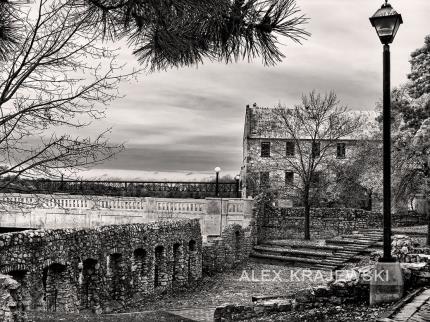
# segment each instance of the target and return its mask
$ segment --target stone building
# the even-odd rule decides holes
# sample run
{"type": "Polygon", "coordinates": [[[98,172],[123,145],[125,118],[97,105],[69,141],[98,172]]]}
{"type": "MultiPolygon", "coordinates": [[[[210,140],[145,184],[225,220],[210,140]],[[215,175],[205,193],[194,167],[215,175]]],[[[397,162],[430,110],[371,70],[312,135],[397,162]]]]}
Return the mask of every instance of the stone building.
{"type": "MultiPolygon", "coordinates": [[[[253,197],[263,190],[269,188],[281,193],[280,204],[288,207],[293,205],[293,201],[297,199],[297,188],[300,184],[298,173],[291,168],[290,162],[286,162],[286,158],[298,158],[296,143],[282,130],[282,126],[276,119],[276,108],[262,108],[254,104],[251,108],[248,104],[246,108],[243,141],[243,158],[241,170],[242,188],[242,198],[253,197]]],[[[340,163],[348,162],[354,155],[354,148],[359,140],[370,137],[370,132],[377,128],[376,113],[371,111],[359,112],[353,111],[354,115],[358,114],[366,120],[366,127],[356,135],[349,137],[345,137],[338,141],[333,149],[327,153],[327,158],[340,163]]],[[[323,139],[317,145],[312,147],[312,153],[318,153],[324,145],[323,139]]],[[[323,165],[316,176],[319,181],[324,178],[318,178],[318,174],[325,175],[323,165]]],[[[311,141],[304,137],[301,141],[311,141]]]]}

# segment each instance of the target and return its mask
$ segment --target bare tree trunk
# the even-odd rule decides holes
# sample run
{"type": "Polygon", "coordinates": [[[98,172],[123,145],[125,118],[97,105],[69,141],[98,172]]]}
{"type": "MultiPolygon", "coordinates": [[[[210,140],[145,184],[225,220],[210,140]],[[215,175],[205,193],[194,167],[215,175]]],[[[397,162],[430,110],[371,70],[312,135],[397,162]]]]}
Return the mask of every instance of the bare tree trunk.
{"type": "Polygon", "coordinates": [[[369,191],[368,194],[368,204],[367,206],[369,211],[372,211],[372,191],[369,191]]]}
{"type": "Polygon", "coordinates": [[[306,240],[310,240],[310,212],[309,193],[309,187],[305,187],[303,202],[304,204],[304,215],[305,219],[304,224],[304,239],[306,240]]]}

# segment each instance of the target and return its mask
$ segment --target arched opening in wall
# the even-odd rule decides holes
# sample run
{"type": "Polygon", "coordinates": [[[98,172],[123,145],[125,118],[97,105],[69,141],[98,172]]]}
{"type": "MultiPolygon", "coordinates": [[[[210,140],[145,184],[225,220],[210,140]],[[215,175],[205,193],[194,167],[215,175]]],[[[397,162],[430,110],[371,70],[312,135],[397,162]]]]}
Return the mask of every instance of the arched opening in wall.
{"type": "Polygon", "coordinates": [[[154,257],[154,288],[158,288],[167,284],[166,275],[166,256],[164,247],[160,245],[155,248],[154,257]]]}
{"type": "Polygon", "coordinates": [[[241,246],[242,248],[241,241],[241,234],[239,230],[236,230],[234,236],[234,249],[235,259],[236,261],[240,261],[241,259],[241,246]]]}
{"type": "Polygon", "coordinates": [[[196,264],[197,252],[196,241],[192,240],[190,240],[188,244],[188,282],[194,281],[196,278],[196,264]]]}
{"type": "Polygon", "coordinates": [[[183,272],[184,262],[184,256],[183,247],[181,243],[175,243],[173,246],[173,273],[172,280],[174,285],[181,285],[184,283],[185,279],[183,272]]]}
{"type": "Polygon", "coordinates": [[[16,303],[17,303],[16,308],[19,311],[27,311],[29,308],[29,304],[31,301],[31,296],[29,288],[28,279],[28,270],[15,270],[8,273],[12,278],[20,284],[19,288],[18,288],[13,296],[16,303]]]}
{"type": "Polygon", "coordinates": [[[113,254],[109,255],[109,260],[108,269],[110,281],[110,285],[111,297],[114,300],[124,302],[125,300],[125,295],[124,274],[125,274],[122,254],[118,253],[113,254]]]}
{"type": "Polygon", "coordinates": [[[43,283],[46,307],[48,312],[67,312],[71,311],[74,306],[73,299],[70,295],[72,290],[70,280],[70,278],[65,265],[57,263],[53,263],[47,267],[43,271],[43,283]]]}
{"type": "Polygon", "coordinates": [[[141,293],[146,293],[148,289],[149,268],[148,261],[148,255],[146,250],[139,248],[134,251],[133,254],[134,268],[133,277],[134,291],[141,293]]]}
{"type": "Polygon", "coordinates": [[[82,264],[82,270],[80,278],[81,287],[80,292],[80,301],[81,309],[90,309],[92,310],[99,305],[99,294],[98,290],[99,286],[98,265],[99,267],[98,261],[94,259],[89,258],[84,260],[82,264]]]}

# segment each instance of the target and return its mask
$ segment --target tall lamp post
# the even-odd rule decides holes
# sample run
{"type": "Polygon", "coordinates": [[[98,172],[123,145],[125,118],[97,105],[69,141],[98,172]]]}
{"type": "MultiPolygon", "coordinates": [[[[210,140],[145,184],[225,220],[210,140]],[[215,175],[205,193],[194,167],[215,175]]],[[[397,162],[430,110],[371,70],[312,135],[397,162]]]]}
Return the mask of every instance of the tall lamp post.
{"type": "Polygon", "coordinates": [[[387,281],[372,281],[370,300],[371,304],[393,301],[401,297],[403,290],[403,282],[399,265],[394,264],[395,260],[391,255],[391,100],[390,77],[390,48],[389,44],[393,42],[400,25],[403,23],[402,16],[395,11],[389,3],[385,2],[370,19],[371,24],[375,29],[380,40],[383,45],[383,198],[383,248],[384,252],[379,264],[375,267],[375,272],[383,270],[387,272],[387,281]],[[400,271],[400,277],[396,276],[400,271]],[[392,286],[398,286],[397,288],[392,286]]]}
{"type": "Polygon", "coordinates": [[[216,179],[215,192],[215,197],[219,197],[219,174],[221,170],[221,168],[219,167],[215,167],[214,172],[215,170],[216,175],[216,179]]]}
{"type": "Polygon", "coordinates": [[[375,27],[377,33],[383,46],[383,156],[384,160],[383,165],[383,194],[384,198],[383,202],[384,224],[384,248],[383,261],[388,262],[392,262],[391,249],[391,100],[390,77],[390,48],[389,44],[392,43],[401,23],[403,23],[401,15],[396,12],[387,1],[370,19],[372,26],[375,27]]]}

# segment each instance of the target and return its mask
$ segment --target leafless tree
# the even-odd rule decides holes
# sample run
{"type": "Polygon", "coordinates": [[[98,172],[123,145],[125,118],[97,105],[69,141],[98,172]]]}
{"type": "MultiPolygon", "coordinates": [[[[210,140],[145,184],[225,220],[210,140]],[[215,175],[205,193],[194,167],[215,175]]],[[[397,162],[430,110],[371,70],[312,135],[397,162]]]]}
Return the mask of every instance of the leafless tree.
{"type": "Polygon", "coordinates": [[[0,166],[0,191],[6,189],[20,177],[55,177],[66,171],[72,171],[105,160],[121,150],[122,146],[108,145],[105,132],[94,138],[84,138],[76,133],[94,120],[103,117],[101,106],[111,103],[118,95],[117,89],[119,82],[132,76],[134,72],[124,73],[116,61],[117,52],[105,47],[101,40],[112,40],[127,39],[141,63],[151,70],[197,64],[206,58],[228,62],[244,58],[251,59],[260,55],[265,64],[274,64],[284,56],[279,48],[278,36],[299,42],[310,35],[302,27],[308,21],[297,7],[294,0],[221,0],[217,1],[181,0],[169,1],[147,0],[47,0],[31,1],[31,6],[23,6],[22,1],[5,0],[0,2],[0,97],[0,166]]]}
{"type": "Polygon", "coordinates": [[[55,0],[42,0],[36,6],[23,8],[14,14],[20,19],[20,33],[21,37],[15,50],[7,54],[7,60],[0,65],[0,166],[0,191],[4,191],[19,178],[34,177],[57,177],[68,171],[75,171],[87,166],[106,160],[122,149],[122,145],[110,145],[106,139],[107,130],[93,138],[80,135],[81,128],[104,116],[104,105],[108,104],[118,97],[118,86],[120,82],[133,76],[136,70],[125,72],[123,66],[117,64],[118,52],[101,45],[101,33],[90,26],[85,19],[70,19],[80,14],[81,9],[70,5],[69,1],[55,0]]]}
{"type": "Polygon", "coordinates": [[[304,233],[305,239],[310,239],[310,215],[311,199],[324,179],[320,176],[327,168],[336,152],[337,142],[358,135],[363,123],[359,116],[351,116],[347,111],[347,107],[341,105],[334,92],[322,95],[313,91],[307,95],[303,95],[301,104],[297,105],[293,109],[282,106],[274,109],[277,125],[288,142],[292,142],[294,146],[294,156],[286,156],[285,138],[274,145],[281,149],[273,156],[280,166],[291,171],[300,179],[291,186],[297,191],[304,207],[305,216],[304,233]]]}

